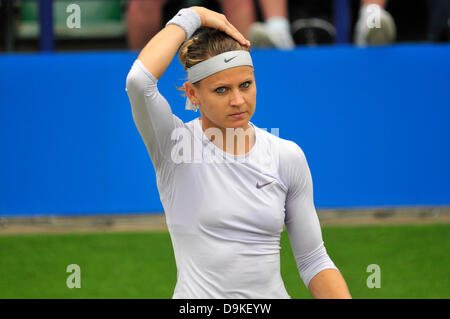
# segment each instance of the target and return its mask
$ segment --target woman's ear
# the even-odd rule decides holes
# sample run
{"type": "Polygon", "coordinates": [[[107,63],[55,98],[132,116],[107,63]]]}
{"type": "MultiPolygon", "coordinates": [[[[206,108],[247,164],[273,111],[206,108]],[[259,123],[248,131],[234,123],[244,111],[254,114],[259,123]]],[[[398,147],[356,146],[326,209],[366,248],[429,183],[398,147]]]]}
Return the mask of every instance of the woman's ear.
{"type": "Polygon", "coordinates": [[[192,104],[197,105],[199,104],[196,89],[192,83],[190,82],[185,82],[184,85],[186,94],[192,104]]]}

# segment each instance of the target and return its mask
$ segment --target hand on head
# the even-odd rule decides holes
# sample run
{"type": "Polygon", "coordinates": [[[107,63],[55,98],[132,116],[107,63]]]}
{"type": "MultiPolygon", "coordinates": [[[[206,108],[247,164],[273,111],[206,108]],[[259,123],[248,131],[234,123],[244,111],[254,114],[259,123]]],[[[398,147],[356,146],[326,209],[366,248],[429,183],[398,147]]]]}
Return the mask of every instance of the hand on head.
{"type": "Polygon", "coordinates": [[[206,27],[217,29],[222,31],[229,35],[235,39],[244,46],[249,47],[250,43],[227,19],[225,15],[221,14],[205,8],[197,6],[194,6],[189,8],[197,13],[201,20],[201,26],[206,27]]]}

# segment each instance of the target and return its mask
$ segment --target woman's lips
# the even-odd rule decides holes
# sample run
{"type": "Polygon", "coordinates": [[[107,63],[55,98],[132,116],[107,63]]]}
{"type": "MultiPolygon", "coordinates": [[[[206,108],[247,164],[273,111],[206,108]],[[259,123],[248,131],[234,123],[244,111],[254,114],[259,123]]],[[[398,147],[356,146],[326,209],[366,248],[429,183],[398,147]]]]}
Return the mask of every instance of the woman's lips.
{"type": "Polygon", "coordinates": [[[229,116],[233,117],[234,119],[238,119],[244,117],[244,116],[246,112],[239,112],[241,113],[236,113],[229,116]]]}

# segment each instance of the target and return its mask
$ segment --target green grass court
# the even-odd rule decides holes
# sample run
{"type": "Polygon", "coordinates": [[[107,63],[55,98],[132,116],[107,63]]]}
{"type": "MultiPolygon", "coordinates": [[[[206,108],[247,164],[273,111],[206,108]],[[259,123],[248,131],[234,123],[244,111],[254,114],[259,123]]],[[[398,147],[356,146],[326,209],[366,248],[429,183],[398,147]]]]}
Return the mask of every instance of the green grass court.
{"type": "MultiPolygon", "coordinates": [[[[171,298],[176,280],[176,268],[169,234],[165,232],[137,233],[106,233],[50,235],[10,235],[0,236],[0,298],[171,298]],[[81,288],[67,289],[66,280],[70,273],[66,273],[66,267],[70,264],[78,264],[81,268],[81,288]]],[[[434,225],[323,227],[322,231],[327,251],[342,273],[354,298],[450,298],[450,226],[445,224],[434,225]],[[378,264],[381,269],[381,288],[369,288],[365,285],[369,274],[366,270],[369,264],[378,264]]],[[[290,247],[287,235],[283,232],[281,246],[281,270],[287,291],[294,298],[312,298],[299,276],[290,247]]]]}

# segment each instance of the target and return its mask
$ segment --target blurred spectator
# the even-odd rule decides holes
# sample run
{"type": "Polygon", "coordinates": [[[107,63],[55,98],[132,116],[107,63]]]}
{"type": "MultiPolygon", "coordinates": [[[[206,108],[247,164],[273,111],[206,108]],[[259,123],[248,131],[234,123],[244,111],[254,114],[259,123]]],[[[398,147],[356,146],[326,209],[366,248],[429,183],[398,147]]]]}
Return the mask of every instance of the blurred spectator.
{"type": "Polygon", "coordinates": [[[429,12],[429,24],[427,36],[427,40],[433,42],[450,42],[450,0],[428,0],[429,12]]]}
{"type": "Polygon", "coordinates": [[[256,22],[256,10],[254,0],[183,0],[130,0],[128,5],[127,24],[127,35],[129,48],[136,50],[142,49],[149,40],[163,27],[164,7],[169,4],[179,8],[197,5],[206,7],[212,10],[218,11],[222,10],[232,24],[251,41],[253,46],[258,47],[265,46],[276,47],[285,49],[294,48],[294,43],[291,34],[290,25],[287,16],[287,9],[286,0],[275,1],[271,0],[259,0],[259,4],[265,20],[263,23],[256,22]]]}
{"type": "Polygon", "coordinates": [[[167,0],[130,0],[128,5],[127,22],[127,36],[129,49],[138,50],[143,48],[146,44],[161,28],[163,7],[167,0]]]}
{"type": "Polygon", "coordinates": [[[297,0],[291,0],[289,3],[289,14],[291,18],[292,33],[294,40],[297,45],[309,45],[311,46],[323,44],[330,44],[334,43],[336,32],[335,26],[333,24],[334,17],[333,4],[333,0],[305,0],[301,1],[297,0]]]}
{"type": "Polygon", "coordinates": [[[396,39],[396,25],[390,13],[385,10],[387,0],[361,0],[361,5],[359,13],[359,17],[355,27],[354,40],[355,44],[360,46],[371,45],[380,45],[393,43],[396,39]]]}
{"type": "MultiPolygon", "coordinates": [[[[127,35],[129,48],[136,50],[142,49],[152,36],[160,30],[167,19],[173,16],[180,8],[196,5],[204,6],[212,10],[223,12],[227,17],[252,43],[252,47],[275,47],[285,49],[289,49],[297,45],[311,45],[330,44],[334,43],[336,32],[333,22],[334,18],[333,0],[176,0],[128,0],[127,35]]],[[[420,0],[409,5],[386,0],[349,0],[354,14],[351,22],[354,43],[361,46],[370,45],[388,44],[397,41],[427,41],[437,42],[450,41],[450,0],[420,0]],[[429,10],[427,17],[426,14],[427,6],[429,10]]]]}
{"type": "Polygon", "coordinates": [[[224,13],[232,24],[251,41],[253,47],[274,47],[282,49],[291,49],[295,46],[291,33],[291,29],[288,17],[287,6],[287,0],[259,0],[259,4],[264,22],[256,22],[256,10],[254,0],[222,0],[221,3],[224,13]]]}

